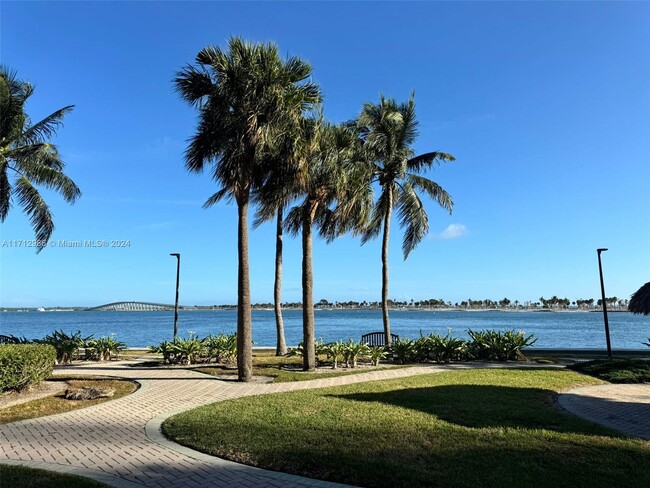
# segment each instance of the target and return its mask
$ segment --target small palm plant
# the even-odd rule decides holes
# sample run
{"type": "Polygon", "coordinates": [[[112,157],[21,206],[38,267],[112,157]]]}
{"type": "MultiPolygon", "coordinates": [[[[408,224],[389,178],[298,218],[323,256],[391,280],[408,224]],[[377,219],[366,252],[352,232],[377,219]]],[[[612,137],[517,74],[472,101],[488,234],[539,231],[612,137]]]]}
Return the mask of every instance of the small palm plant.
{"type": "Polygon", "coordinates": [[[202,340],[190,333],[189,339],[177,338],[172,342],[172,347],[175,351],[179,361],[187,365],[190,365],[196,362],[198,357],[200,356],[204,349],[204,345],[202,340]]]}
{"type": "Polygon", "coordinates": [[[396,360],[402,364],[412,361],[415,352],[414,343],[412,340],[404,339],[400,339],[391,344],[391,351],[394,356],[396,360]]]}
{"type": "Polygon", "coordinates": [[[366,344],[362,342],[354,342],[351,338],[344,346],[344,354],[346,366],[353,368],[355,368],[359,359],[367,357],[370,353],[370,347],[366,344]]]}
{"type": "Polygon", "coordinates": [[[324,351],[328,358],[332,363],[332,369],[337,369],[338,363],[344,356],[346,349],[346,345],[341,341],[337,341],[335,342],[331,342],[325,345],[324,351]]]}
{"type": "Polygon", "coordinates": [[[385,347],[379,346],[370,348],[368,355],[368,359],[369,358],[373,366],[378,366],[380,360],[386,358],[387,354],[385,347]]]}
{"type": "Polygon", "coordinates": [[[78,350],[83,347],[85,347],[87,343],[93,336],[82,338],[80,330],[73,334],[67,334],[62,331],[64,330],[58,330],[47,336],[43,339],[37,340],[33,342],[44,344],[49,344],[53,346],[57,353],[57,364],[66,364],[71,362],[74,358],[78,356],[78,350]]]}
{"type": "Polygon", "coordinates": [[[176,351],[172,342],[164,340],[160,342],[158,346],[149,346],[149,350],[154,353],[161,354],[163,355],[163,360],[165,364],[172,364],[176,363],[176,351]]]}
{"type": "Polygon", "coordinates": [[[120,351],[124,350],[126,346],[125,342],[118,341],[113,337],[102,337],[88,341],[87,348],[89,351],[92,358],[99,361],[107,361],[118,356],[120,351]]]}

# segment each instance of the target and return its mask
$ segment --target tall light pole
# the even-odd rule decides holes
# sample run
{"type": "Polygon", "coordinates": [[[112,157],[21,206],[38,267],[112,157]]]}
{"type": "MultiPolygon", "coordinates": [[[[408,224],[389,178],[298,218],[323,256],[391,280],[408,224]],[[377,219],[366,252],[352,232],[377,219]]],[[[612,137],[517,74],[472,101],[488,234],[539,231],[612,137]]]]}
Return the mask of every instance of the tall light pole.
{"type": "Polygon", "coordinates": [[[178,313],[179,291],[180,264],[180,253],[170,253],[170,256],[175,256],[177,259],[176,287],[174,317],[174,326],[173,339],[175,340],[177,336],[178,322],[178,313]]]}
{"type": "Polygon", "coordinates": [[[600,278],[603,311],[605,328],[607,347],[608,356],[611,360],[612,356],[610,337],[608,319],[606,300],[604,284],[602,268],[601,257],[601,253],[608,250],[606,247],[597,249],[600,278]]]}

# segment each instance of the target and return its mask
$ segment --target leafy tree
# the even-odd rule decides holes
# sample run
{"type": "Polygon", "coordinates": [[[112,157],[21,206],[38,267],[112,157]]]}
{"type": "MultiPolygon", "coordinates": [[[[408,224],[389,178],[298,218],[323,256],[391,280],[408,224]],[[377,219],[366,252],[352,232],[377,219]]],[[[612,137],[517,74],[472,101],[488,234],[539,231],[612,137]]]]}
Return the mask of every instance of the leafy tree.
{"type": "Polygon", "coordinates": [[[388,251],[391,219],[393,210],[396,206],[400,224],[405,230],[402,246],[404,260],[428,232],[428,216],[418,193],[422,192],[451,213],[453,206],[452,198],[442,187],[433,181],[419,174],[422,170],[430,169],[442,162],[454,161],[454,157],[446,153],[435,151],[422,154],[416,156],[412,147],[418,134],[418,122],[416,118],[414,95],[406,103],[398,104],[392,99],[381,97],[378,104],[366,103],[356,122],[367,157],[371,164],[371,173],[370,184],[378,183],[380,187],[380,194],[375,204],[370,221],[362,237],[362,244],[378,236],[383,228],[382,257],[382,310],[386,344],[390,345],[391,336],[388,309],[388,290],[389,284],[388,251]]]}
{"type": "Polygon", "coordinates": [[[25,110],[25,104],[34,92],[34,87],[27,82],[18,80],[15,73],[0,65],[0,222],[4,222],[12,205],[12,197],[17,199],[19,204],[30,219],[37,242],[37,252],[41,251],[47,244],[54,230],[54,223],[50,209],[34,185],[39,185],[56,191],[61,194],[66,202],[73,204],[80,197],[81,192],[74,182],[63,172],[65,164],[61,159],[56,146],[47,141],[54,136],[62,123],[64,116],[74,108],[71,104],[58,110],[33,125],[25,110]],[[16,176],[12,184],[9,178],[9,170],[16,176]]]}
{"type": "Polygon", "coordinates": [[[283,61],[275,44],[252,44],[233,36],[229,41],[227,51],[217,46],[209,46],[201,50],[196,57],[196,66],[188,65],[178,72],[174,84],[182,99],[200,111],[197,130],[190,140],[185,156],[185,165],[189,172],[201,172],[207,164],[212,166],[214,178],[221,188],[205,202],[206,208],[225,198],[236,202],[238,210],[238,301],[237,330],[238,372],[240,381],[250,381],[252,374],[252,337],[248,243],[248,211],[252,192],[261,186],[268,171],[269,159],[274,143],[300,116],[305,105],[319,99],[319,89],[307,79],[311,73],[311,65],[295,57],[283,61]]]}

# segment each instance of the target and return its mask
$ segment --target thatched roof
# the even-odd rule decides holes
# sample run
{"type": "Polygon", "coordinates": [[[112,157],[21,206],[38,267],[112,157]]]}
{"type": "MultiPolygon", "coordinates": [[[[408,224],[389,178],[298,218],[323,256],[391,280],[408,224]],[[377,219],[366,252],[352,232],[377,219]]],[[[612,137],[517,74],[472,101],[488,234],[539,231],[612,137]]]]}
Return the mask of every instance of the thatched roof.
{"type": "Polygon", "coordinates": [[[628,310],[636,314],[650,315],[650,281],[636,291],[631,297],[630,301],[628,305],[628,310]]]}

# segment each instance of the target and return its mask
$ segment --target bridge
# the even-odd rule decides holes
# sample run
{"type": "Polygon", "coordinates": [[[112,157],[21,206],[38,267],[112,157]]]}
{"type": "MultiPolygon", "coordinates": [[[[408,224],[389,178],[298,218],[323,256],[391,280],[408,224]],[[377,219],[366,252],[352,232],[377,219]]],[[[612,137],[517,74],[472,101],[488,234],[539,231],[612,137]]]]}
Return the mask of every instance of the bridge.
{"type": "MultiPolygon", "coordinates": [[[[174,304],[165,304],[142,302],[129,301],[127,302],[115,302],[102,305],[95,307],[85,309],[85,311],[167,311],[174,310],[174,304]]],[[[179,309],[185,308],[179,305],[179,309]]]]}

